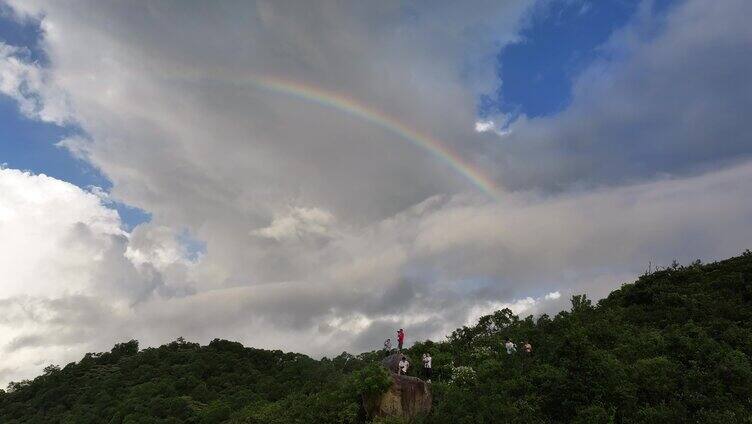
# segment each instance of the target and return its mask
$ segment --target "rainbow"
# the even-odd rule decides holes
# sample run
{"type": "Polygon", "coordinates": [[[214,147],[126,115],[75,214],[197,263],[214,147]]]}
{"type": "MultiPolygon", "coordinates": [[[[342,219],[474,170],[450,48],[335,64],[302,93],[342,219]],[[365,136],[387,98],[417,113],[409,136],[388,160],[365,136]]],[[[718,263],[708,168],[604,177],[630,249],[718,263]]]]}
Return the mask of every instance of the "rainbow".
{"type": "Polygon", "coordinates": [[[367,106],[342,94],[294,81],[270,77],[257,77],[249,80],[253,85],[266,90],[291,96],[333,108],[359,118],[383,128],[425,150],[441,161],[457,171],[483,192],[497,201],[500,196],[500,190],[491,178],[441,141],[426,134],[413,129],[383,112],[367,106]]]}

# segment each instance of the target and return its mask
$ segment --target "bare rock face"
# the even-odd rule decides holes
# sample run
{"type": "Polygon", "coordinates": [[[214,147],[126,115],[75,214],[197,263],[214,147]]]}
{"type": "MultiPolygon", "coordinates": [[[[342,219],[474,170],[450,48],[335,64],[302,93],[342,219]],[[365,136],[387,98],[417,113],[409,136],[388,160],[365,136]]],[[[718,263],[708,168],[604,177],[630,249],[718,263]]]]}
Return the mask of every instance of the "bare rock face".
{"type": "Polygon", "coordinates": [[[396,374],[397,366],[402,355],[394,354],[381,361],[383,365],[390,370],[393,383],[387,392],[379,396],[364,397],[364,407],[369,417],[390,417],[413,418],[418,415],[430,412],[432,404],[432,397],[430,386],[420,378],[401,375],[396,374]]]}

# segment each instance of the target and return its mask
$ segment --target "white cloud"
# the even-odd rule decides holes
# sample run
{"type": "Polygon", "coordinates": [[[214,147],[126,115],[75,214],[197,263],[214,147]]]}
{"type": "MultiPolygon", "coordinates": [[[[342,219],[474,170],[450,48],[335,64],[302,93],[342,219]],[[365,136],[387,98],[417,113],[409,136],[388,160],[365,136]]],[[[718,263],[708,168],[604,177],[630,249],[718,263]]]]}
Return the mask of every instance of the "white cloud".
{"type": "Polygon", "coordinates": [[[279,241],[290,240],[299,240],[310,237],[327,237],[332,229],[331,228],[334,223],[334,218],[332,214],[319,208],[314,208],[292,207],[288,213],[284,215],[275,217],[269,226],[252,231],[251,234],[272,239],[279,241]]]}
{"type": "Polygon", "coordinates": [[[57,87],[47,81],[48,77],[43,69],[36,64],[29,62],[28,51],[0,42],[0,93],[8,96],[17,101],[20,111],[26,116],[44,121],[62,124],[70,118],[69,114],[70,110],[65,97],[57,87]]]}
{"type": "Polygon", "coordinates": [[[558,291],[556,291],[546,294],[544,297],[545,300],[558,300],[561,296],[560,292],[558,291]]]}
{"type": "Polygon", "coordinates": [[[475,131],[478,132],[484,132],[489,131],[494,129],[494,125],[495,125],[493,121],[476,121],[475,126],[475,131]]]}
{"type": "Polygon", "coordinates": [[[6,276],[3,286],[3,294],[7,296],[22,295],[56,295],[82,293],[92,289],[92,275],[84,271],[105,261],[105,252],[119,245],[127,237],[120,227],[120,222],[116,212],[102,206],[98,197],[83,191],[76,186],[42,175],[34,175],[11,169],[0,169],[0,268],[6,276]]]}
{"type": "MultiPolygon", "coordinates": [[[[45,299],[81,296],[95,296],[128,303],[130,294],[134,295],[151,282],[139,275],[121,255],[128,236],[121,230],[117,213],[103,206],[98,197],[70,184],[42,175],[35,175],[8,168],[0,170],[0,261],[2,293],[0,300],[3,318],[0,322],[0,349],[13,348],[3,353],[3,363],[10,368],[2,381],[20,376],[26,377],[40,369],[36,361],[47,360],[73,359],[58,343],[39,335],[39,331],[46,332],[45,323],[55,323],[54,314],[47,310],[38,310],[34,307],[45,299]],[[35,351],[17,351],[16,348],[36,339],[45,338],[44,345],[35,351]]],[[[77,330],[68,327],[52,333],[59,338],[77,330]]]]}
{"type": "Polygon", "coordinates": [[[499,136],[505,136],[511,132],[507,129],[499,127],[493,120],[480,120],[475,122],[475,131],[479,133],[491,132],[499,136]]]}
{"type": "MultiPolygon", "coordinates": [[[[74,359],[82,354],[83,349],[90,346],[104,347],[119,340],[116,334],[94,336],[109,321],[131,310],[133,305],[155,296],[162,298],[170,295],[169,288],[157,268],[164,264],[153,259],[161,252],[157,244],[141,243],[141,248],[148,253],[148,261],[132,262],[128,254],[130,235],[123,230],[117,212],[102,205],[101,194],[89,193],[71,184],[43,175],[35,175],[14,169],[2,168],[0,172],[0,268],[2,272],[0,302],[3,317],[0,321],[0,349],[3,353],[4,364],[11,367],[5,378],[26,377],[40,369],[39,361],[55,362],[74,359]],[[76,314],[100,313],[102,322],[77,322],[76,314]]],[[[177,257],[168,258],[173,267],[183,258],[177,257]]]]}

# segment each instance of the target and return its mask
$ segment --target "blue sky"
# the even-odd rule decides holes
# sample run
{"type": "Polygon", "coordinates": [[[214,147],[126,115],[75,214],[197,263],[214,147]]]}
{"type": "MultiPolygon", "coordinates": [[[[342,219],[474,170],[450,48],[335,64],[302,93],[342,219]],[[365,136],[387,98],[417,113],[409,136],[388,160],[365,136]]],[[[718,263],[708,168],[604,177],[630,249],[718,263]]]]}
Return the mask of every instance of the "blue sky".
{"type": "Polygon", "coordinates": [[[537,10],[532,19],[532,24],[522,32],[520,42],[506,47],[499,53],[497,70],[503,82],[503,87],[495,98],[491,98],[485,103],[487,107],[495,107],[506,113],[519,114],[535,117],[548,115],[561,111],[569,103],[572,78],[598,56],[598,47],[606,41],[614,30],[623,26],[636,11],[637,1],[584,1],[554,2],[537,10]]]}
{"type": "MultiPolygon", "coordinates": [[[[513,116],[523,114],[529,117],[550,116],[564,109],[571,101],[571,81],[596,59],[605,59],[600,48],[615,31],[625,26],[634,16],[642,2],[635,0],[611,0],[603,1],[571,0],[544,2],[535,9],[527,25],[520,34],[520,41],[502,48],[497,58],[497,73],[504,84],[498,92],[481,97],[479,114],[484,115],[500,111],[513,116]]],[[[651,3],[651,8],[660,15],[674,2],[670,0],[659,0],[651,3]]]]}

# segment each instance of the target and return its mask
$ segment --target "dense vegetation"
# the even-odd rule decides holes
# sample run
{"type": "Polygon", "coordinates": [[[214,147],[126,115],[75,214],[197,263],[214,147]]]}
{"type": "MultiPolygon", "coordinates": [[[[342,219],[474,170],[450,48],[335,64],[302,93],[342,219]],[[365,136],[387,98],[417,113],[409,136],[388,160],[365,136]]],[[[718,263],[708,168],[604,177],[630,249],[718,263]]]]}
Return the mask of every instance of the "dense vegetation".
{"type": "MultiPolygon", "coordinates": [[[[552,316],[518,318],[506,309],[481,318],[476,326],[457,329],[443,342],[420,342],[405,351],[416,360],[427,350],[434,358],[434,408],[431,415],[418,420],[427,423],[517,422],[522,423],[679,423],[751,423],[752,411],[752,254],[748,251],[740,257],[707,265],[675,266],[645,275],[633,284],[626,284],[595,305],[585,296],[574,296],[571,310],[552,316]],[[532,355],[506,354],[501,345],[506,336],[516,341],[529,340],[535,349],[532,355]]],[[[9,384],[7,393],[0,391],[0,423],[348,423],[365,421],[359,402],[360,393],[384,391],[385,375],[375,363],[384,355],[377,351],[354,356],[344,353],[336,358],[317,361],[304,355],[246,348],[235,342],[216,340],[204,347],[180,339],[167,345],[140,350],[136,341],[116,345],[111,352],[86,355],[81,361],[62,368],[51,366],[35,380],[9,384]]]]}

